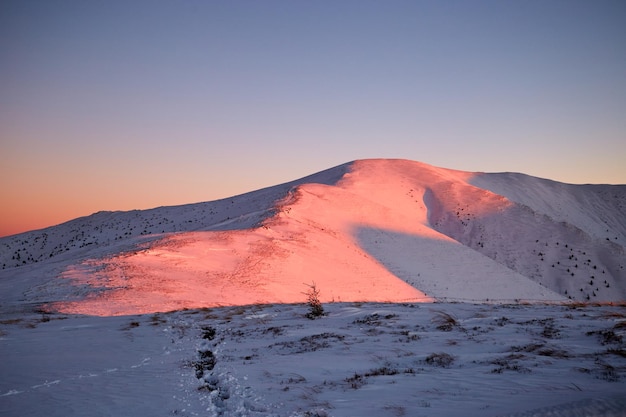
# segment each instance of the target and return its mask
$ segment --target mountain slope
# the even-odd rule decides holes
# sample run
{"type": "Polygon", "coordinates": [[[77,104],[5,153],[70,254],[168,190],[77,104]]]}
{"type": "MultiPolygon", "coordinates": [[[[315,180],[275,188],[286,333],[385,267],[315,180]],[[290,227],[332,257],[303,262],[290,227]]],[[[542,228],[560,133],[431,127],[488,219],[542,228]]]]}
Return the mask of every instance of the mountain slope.
{"type": "Polygon", "coordinates": [[[0,239],[0,262],[4,264],[0,285],[14,302],[21,297],[64,311],[103,315],[139,313],[218,305],[303,301],[303,291],[315,281],[324,301],[428,301],[439,298],[469,301],[560,300],[620,301],[626,299],[625,251],[626,186],[579,186],[562,184],[517,174],[477,174],[440,168],[407,160],[364,160],[341,165],[303,179],[219,201],[122,213],[100,213],[55,227],[0,239]],[[606,229],[616,236],[606,236],[606,229]]]}
{"type": "Polygon", "coordinates": [[[201,230],[221,230],[242,229],[252,227],[266,217],[272,214],[274,202],[284,197],[291,188],[301,183],[313,183],[332,184],[339,180],[348,168],[348,163],[291,182],[216,201],[125,212],[100,212],[52,227],[0,238],[0,269],[6,269],[46,261],[52,258],[59,259],[74,259],[85,256],[95,248],[111,248],[110,252],[133,247],[138,243],[157,239],[165,234],[201,230]]]}

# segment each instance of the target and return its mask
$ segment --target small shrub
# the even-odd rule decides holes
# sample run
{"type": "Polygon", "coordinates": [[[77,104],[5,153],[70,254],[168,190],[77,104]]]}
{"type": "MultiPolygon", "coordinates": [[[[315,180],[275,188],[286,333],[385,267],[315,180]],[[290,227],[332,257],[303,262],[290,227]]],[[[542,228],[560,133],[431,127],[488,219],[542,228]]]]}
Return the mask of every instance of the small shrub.
{"type": "Polygon", "coordinates": [[[342,335],[326,332],[325,333],[308,336],[304,337],[299,340],[300,344],[299,349],[296,353],[316,351],[316,350],[331,347],[331,342],[335,342],[342,341],[345,337],[342,335]]]}
{"type": "Polygon", "coordinates": [[[426,357],[425,362],[430,365],[442,367],[446,368],[450,366],[455,360],[453,356],[449,354],[445,353],[433,353],[426,357]]]}
{"type": "Polygon", "coordinates": [[[542,348],[537,351],[537,355],[546,356],[546,357],[563,358],[568,358],[570,357],[569,353],[563,350],[554,348],[542,348]]]}
{"type": "Polygon", "coordinates": [[[503,316],[504,317],[499,318],[495,320],[495,324],[501,327],[511,321],[508,318],[503,316]]]}
{"type": "Polygon", "coordinates": [[[542,336],[549,339],[555,339],[560,338],[561,334],[560,335],[560,331],[550,324],[547,324],[541,333],[542,336]]]}
{"type": "Polygon", "coordinates": [[[278,348],[282,350],[287,350],[287,355],[292,354],[297,354],[315,351],[319,349],[331,348],[332,343],[341,342],[345,337],[339,334],[324,332],[326,333],[312,335],[304,337],[297,341],[283,341],[270,345],[269,348],[278,348]]]}
{"type": "Polygon", "coordinates": [[[348,383],[352,389],[358,389],[367,384],[367,379],[372,377],[383,376],[392,376],[400,374],[415,374],[415,370],[412,368],[407,368],[403,371],[401,371],[396,368],[388,366],[382,366],[382,367],[373,369],[363,374],[356,373],[352,376],[344,379],[344,381],[348,383]]]}
{"type": "Polygon", "coordinates": [[[265,334],[271,333],[272,334],[275,336],[281,335],[284,333],[284,329],[280,327],[270,327],[266,329],[262,332],[265,334]]]}
{"type": "Polygon", "coordinates": [[[511,351],[516,352],[524,352],[531,353],[545,346],[542,342],[541,344],[536,343],[532,343],[524,346],[513,346],[511,347],[511,351]]]}
{"type": "Polygon", "coordinates": [[[324,315],[324,310],[321,301],[319,300],[319,296],[320,292],[317,288],[314,282],[311,285],[306,284],[309,288],[306,292],[302,293],[307,296],[307,303],[310,309],[306,316],[308,318],[313,320],[324,315]]]}
{"type": "Polygon", "coordinates": [[[620,321],[616,323],[613,328],[616,329],[626,329],[626,321],[620,321]]]}
{"type": "Polygon", "coordinates": [[[167,323],[167,320],[163,319],[159,314],[154,314],[150,319],[151,325],[153,326],[157,326],[161,324],[167,323]]]}
{"type": "Polygon", "coordinates": [[[606,330],[590,331],[586,333],[589,336],[594,335],[598,335],[599,340],[602,345],[613,344],[621,344],[623,341],[623,337],[619,334],[615,333],[611,328],[606,330]]]}
{"type": "Polygon", "coordinates": [[[513,353],[503,357],[497,358],[490,361],[489,363],[499,366],[491,370],[491,373],[497,374],[501,374],[505,371],[511,371],[523,374],[532,372],[529,369],[521,365],[518,361],[526,359],[526,355],[519,353],[513,353]]]}
{"type": "Polygon", "coordinates": [[[350,388],[354,389],[358,389],[360,388],[367,383],[365,379],[362,374],[355,373],[352,377],[349,377],[345,379],[345,383],[346,381],[350,386],[350,388]]]}
{"type": "Polygon", "coordinates": [[[624,358],[626,358],[626,349],[618,349],[612,348],[607,350],[607,354],[611,354],[623,357],[624,358]]]}
{"type": "Polygon", "coordinates": [[[609,382],[617,382],[621,379],[619,375],[616,371],[616,368],[609,364],[596,359],[596,364],[598,365],[598,369],[596,370],[597,378],[605,380],[609,382]]]}
{"type": "Polygon", "coordinates": [[[140,326],[140,323],[136,321],[133,321],[129,323],[129,324],[121,329],[127,331],[140,326]]]}
{"type": "Polygon", "coordinates": [[[368,376],[389,376],[396,375],[400,372],[397,369],[388,367],[389,366],[384,366],[379,368],[373,369],[364,376],[370,377],[368,376]]]}
{"type": "Polygon", "coordinates": [[[317,409],[315,410],[307,411],[302,414],[303,417],[328,417],[328,413],[325,410],[321,409],[317,409]]]}
{"type": "Polygon", "coordinates": [[[374,313],[359,319],[356,319],[352,322],[355,324],[362,324],[367,325],[378,326],[383,324],[383,320],[390,320],[398,317],[398,314],[389,314],[382,316],[377,313],[374,313]]]}

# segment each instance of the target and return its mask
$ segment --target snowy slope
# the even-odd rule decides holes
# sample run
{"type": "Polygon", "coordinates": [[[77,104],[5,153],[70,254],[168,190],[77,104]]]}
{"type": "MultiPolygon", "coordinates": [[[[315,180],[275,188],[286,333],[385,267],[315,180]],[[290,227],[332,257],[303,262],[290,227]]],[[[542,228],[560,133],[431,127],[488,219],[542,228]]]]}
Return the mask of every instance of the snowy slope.
{"type": "MultiPolygon", "coordinates": [[[[496,239],[495,247],[500,243],[510,253],[498,259],[519,272],[541,282],[562,294],[566,293],[573,299],[594,301],[623,300],[626,294],[626,185],[577,185],[565,184],[520,174],[475,174],[470,183],[505,197],[516,204],[503,218],[497,220],[499,226],[485,225],[491,229],[499,228],[505,239],[496,239]],[[518,245],[511,245],[512,239],[502,232],[508,229],[518,245]],[[509,239],[509,245],[503,242],[509,239]]],[[[481,246],[478,250],[493,258],[497,258],[496,248],[486,249],[481,246]]]]}
{"type": "Polygon", "coordinates": [[[341,165],[303,179],[219,201],[141,211],[96,214],[46,229],[0,239],[2,267],[0,283],[6,305],[27,300],[64,311],[106,315],[130,314],[212,306],[301,301],[304,286],[314,282],[323,290],[324,301],[367,301],[394,302],[442,300],[475,301],[557,301],[569,298],[584,301],[620,301],[626,299],[626,281],[624,241],[626,186],[574,186],[515,174],[479,174],[445,169],[407,160],[364,160],[341,165]],[[606,236],[607,228],[615,238],[606,236]]]}
{"type": "Polygon", "coordinates": [[[125,212],[101,212],[48,228],[0,238],[0,292],[2,309],[22,308],[25,303],[38,304],[82,296],[88,292],[78,288],[72,288],[71,283],[57,279],[73,266],[89,259],[99,259],[121,253],[133,252],[140,244],[149,244],[165,237],[198,230],[234,230],[252,227],[275,212],[275,202],[286,196],[290,189],[300,183],[320,183],[331,184],[340,179],[347,168],[346,164],[291,182],[229,198],[210,202],[125,212]]]}
{"type": "Polygon", "coordinates": [[[489,174],[481,173],[473,176],[469,183],[493,192],[548,216],[556,221],[566,222],[584,231],[594,238],[610,241],[624,246],[626,242],[626,185],[577,185],[567,184],[516,173],[493,173],[489,174]]]}
{"type": "Polygon", "coordinates": [[[54,259],[79,259],[86,256],[95,248],[104,248],[104,251],[112,253],[133,247],[138,243],[157,239],[166,234],[202,230],[226,230],[247,228],[252,227],[266,217],[271,215],[275,202],[285,196],[291,188],[301,183],[313,183],[332,184],[341,178],[349,165],[345,164],[295,181],[216,201],[125,212],[100,212],[48,228],[0,238],[0,268],[5,269],[54,259]]]}

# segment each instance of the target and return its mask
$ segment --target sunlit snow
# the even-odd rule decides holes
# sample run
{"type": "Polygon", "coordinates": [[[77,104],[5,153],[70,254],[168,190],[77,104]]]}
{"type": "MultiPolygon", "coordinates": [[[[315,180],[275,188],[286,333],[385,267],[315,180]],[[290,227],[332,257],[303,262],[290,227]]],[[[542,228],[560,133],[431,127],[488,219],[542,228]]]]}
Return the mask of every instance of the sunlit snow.
{"type": "Polygon", "coordinates": [[[626,186],[568,185],[517,174],[483,174],[448,170],[406,160],[365,160],[345,164],[293,182],[214,202],[130,212],[102,212],[54,227],[0,239],[0,373],[0,414],[26,416],[195,415],[224,416],[473,416],[624,415],[626,301],[626,186]],[[327,315],[308,320],[305,291],[315,282],[327,315]]]}

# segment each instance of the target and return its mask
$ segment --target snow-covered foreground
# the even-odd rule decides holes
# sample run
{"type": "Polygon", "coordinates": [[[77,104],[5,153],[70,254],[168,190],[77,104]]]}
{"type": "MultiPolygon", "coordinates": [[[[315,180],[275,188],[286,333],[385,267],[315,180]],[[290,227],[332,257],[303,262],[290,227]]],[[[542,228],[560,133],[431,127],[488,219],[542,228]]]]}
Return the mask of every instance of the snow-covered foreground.
{"type": "Polygon", "coordinates": [[[626,416],[626,307],[582,305],[511,305],[444,303],[397,304],[355,303],[325,303],[326,315],[313,321],[305,317],[309,307],[303,304],[286,304],[187,310],[131,316],[99,317],[5,311],[0,319],[0,415],[15,416],[459,416],[626,416]]]}

